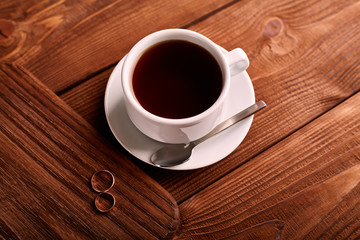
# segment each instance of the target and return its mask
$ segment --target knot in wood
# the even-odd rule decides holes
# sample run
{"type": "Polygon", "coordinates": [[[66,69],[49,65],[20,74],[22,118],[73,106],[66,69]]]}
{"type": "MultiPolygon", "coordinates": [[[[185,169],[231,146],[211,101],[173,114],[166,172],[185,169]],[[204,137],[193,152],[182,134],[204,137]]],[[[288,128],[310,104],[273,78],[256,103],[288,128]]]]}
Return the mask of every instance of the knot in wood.
{"type": "Polygon", "coordinates": [[[272,18],[274,19],[269,20],[265,26],[264,33],[265,36],[271,38],[269,37],[274,37],[276,36],[282,31],[283,27],[283,23],[281,19],[277,18],[272,18]]]}
{"type": "Polygon", "coordinates": [[[5,19],[0,19],[0,41],[3,41],[9,38],[14,31],[15,30],[15,26],[13,22],[5,19]]]}

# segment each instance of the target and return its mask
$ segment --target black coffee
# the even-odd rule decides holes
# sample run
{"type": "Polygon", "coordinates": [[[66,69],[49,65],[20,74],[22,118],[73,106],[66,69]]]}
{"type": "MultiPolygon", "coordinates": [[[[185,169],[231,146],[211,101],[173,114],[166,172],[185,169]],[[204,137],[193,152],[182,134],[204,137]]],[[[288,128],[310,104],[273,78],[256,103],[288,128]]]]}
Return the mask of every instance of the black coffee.
{"type": "Polygon", "coordinates": [[[222,89],[222,73],[219,65],[215,59],[208,51],[201,47],[190,42],[179,40],[170,40],[155,45],[146,51],[140,58],[134,70],[133,77],[133,87],[136,98],[146,110],[158,116],[166,118],[177,119],[190,117],[201,113],[213,105],[218,98],[222,89]]]}

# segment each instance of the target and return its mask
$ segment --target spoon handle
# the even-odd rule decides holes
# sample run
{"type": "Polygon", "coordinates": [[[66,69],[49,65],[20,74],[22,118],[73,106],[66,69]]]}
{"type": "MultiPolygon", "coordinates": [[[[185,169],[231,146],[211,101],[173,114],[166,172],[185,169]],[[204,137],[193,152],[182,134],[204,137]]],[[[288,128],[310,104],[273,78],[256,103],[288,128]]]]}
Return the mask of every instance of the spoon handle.
{"type": "Polygon", "coordinates": [[[192,142],[195,145],[197,145],[213,136],[218,133],[219,133],[224,130],[236,123],[244,119],[262,109],[266,107],[266,103],[261,100],[259,101],[240,112],[235,115],[224,121],[218,125],[210,132],[201,138],[192,142]]]}

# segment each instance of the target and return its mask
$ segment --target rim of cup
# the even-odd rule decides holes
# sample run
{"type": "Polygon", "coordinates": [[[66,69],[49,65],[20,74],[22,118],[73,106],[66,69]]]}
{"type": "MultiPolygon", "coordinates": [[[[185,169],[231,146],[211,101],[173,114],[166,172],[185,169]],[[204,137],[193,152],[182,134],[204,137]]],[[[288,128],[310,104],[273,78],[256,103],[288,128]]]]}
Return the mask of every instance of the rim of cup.
{"type": "Polygon", "coordinates": [[[193,124],[199,122],[210,114],[218,109],[224,101],[230,88],[230,72],[228,62],[225,56],[219,47],[212,41],[208,38],[194,31],[183,29],[165,29],[150,34],[145,37],[135,44],[131,50],[130,50],[125,59],[121,75],[122,79],[130,79],[127,81],[122,81],[123,90],[127,100],[136,110],[147,118],[152,120],[161,124],[177,125],[182,124],[182,125],[193,124]],[[196,115],[186,118],[172,119],[158,116],[150,112],[143,108],[136,98],[132,85],[132,75],[135,67],[138,61],[144,52],[151,47],[157,44],[169,40],[182,40],[189,41],[196,44],[205,49],[215,58],[221,69],[223,83],[221,93],[215,102],[206,110],[196,115]]]}

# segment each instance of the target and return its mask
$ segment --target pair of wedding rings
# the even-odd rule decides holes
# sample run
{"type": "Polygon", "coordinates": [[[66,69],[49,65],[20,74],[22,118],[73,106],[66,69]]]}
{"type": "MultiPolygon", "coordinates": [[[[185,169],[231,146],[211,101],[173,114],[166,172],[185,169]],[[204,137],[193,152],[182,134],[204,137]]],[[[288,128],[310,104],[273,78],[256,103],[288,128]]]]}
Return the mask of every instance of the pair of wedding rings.
{"type": "Polygon", "coordinates": [[[109,212],[115,205],[115,198],[112,194],[108,192],[113,186],[115,182],[115,180],[114,176],[110,171],[106,170],[102,170],[95,172],[92,176],[90,182],[91,187],[95,192],[99,193],[95,199],[94,204],[95,207],[99,212],[104,213],[109,212]],[[105,178],[110,179],[107,184],[103,186],[98,186],[100,185],[96,182],[100,180],[98,179],[103,179],[105,178]],[[106,204],[103,203],[105,202],[106,204]]]}

